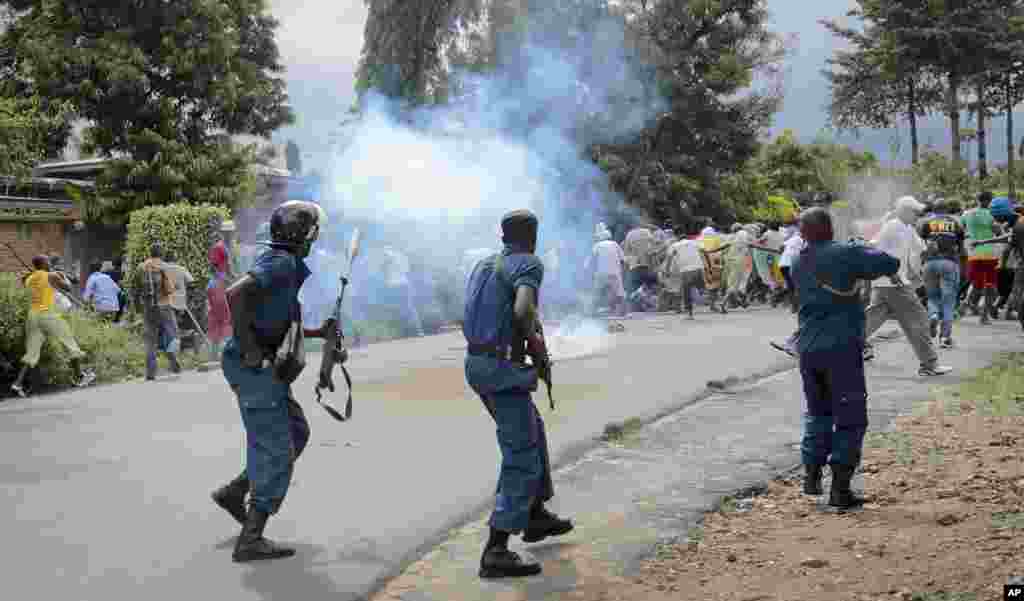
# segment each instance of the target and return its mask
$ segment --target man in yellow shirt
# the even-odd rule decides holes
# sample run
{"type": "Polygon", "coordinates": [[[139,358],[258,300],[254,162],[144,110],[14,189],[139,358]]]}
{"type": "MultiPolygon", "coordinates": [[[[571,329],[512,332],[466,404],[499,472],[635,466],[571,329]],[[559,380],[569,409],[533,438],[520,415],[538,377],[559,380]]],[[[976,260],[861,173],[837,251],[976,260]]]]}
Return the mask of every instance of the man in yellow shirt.
{"type": "Polygon", "coordinates": [[[81,360],[86,356],[76,342],[68,325],[58,314],[55,307],[55,288],[70,294],[70,285],[62,274],[51,272],[48,258],[42,255],[32,258],[33,271],[25,276],[24,283],[31,293],[30,307],[26,323],[26,352],[22,359],[23,366],[11,389],[21,397],[27,396],[24,380],[28,372],[38,364],[42,347],[46,339],[51,337],[56,339],[71,353],[71,365],[79,375],[76,385],[82,387],[89,385],[96,379],[95,372],[81,368],[81,360]]]}

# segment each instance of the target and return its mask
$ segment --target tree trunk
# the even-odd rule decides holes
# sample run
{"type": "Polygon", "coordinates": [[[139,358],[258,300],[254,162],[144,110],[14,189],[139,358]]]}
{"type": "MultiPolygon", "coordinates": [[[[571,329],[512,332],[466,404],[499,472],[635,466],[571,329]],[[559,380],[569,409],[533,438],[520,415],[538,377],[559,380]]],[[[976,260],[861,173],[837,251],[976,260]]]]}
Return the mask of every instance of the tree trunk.
{"type": "Polygon", "coordinates": [[[978,144],[978,169],[979,179],[984,180],[988,178],[987,151],[987,138],[986,134],[987,118],[987,110],[984,101],[984,91],[983,86],[979,84],[977,88],[978,100],[977,98],[978,144]]]}
{"type": "Polygon", "coordinates": [[[910,131],[912,158],[912,165],[917,165],[919,160],[919,144],[916,114],[917,109],[916,102],[916,87],[913,81],[910,79],[908,93],[908,118],[910,127],[910,131]]]}
{"type": "Polygon", "coordinates": [[[955,165],[961,166],[962,162],[960,127],[960,109],[958,93],[960,85],[960,78],[958,74],[950,73],[948,77],[947,98],[947,108],[950,124],[952,141],[951,146],[952,153],[951,155],[955,165]]]}
{"type": "Polygon", "coordinates": [[[1014,135],[1012,90],[1008,82],[1006,93],[1007,104],[1006,109],[1007,145],[1007,167],[1008,193],[1011,199],[1015,199],[1015,183],[1014,179],[1015,153],[1014,135]]]}

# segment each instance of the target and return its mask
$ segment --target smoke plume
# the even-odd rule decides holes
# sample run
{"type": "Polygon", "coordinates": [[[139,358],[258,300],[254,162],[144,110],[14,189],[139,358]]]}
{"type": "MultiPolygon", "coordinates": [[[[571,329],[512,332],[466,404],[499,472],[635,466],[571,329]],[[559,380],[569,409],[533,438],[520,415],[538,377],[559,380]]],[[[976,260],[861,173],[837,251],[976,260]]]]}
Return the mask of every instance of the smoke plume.
{"type": "Polygon", "coordinates": [[[460,93],[452,103],[410,111],[370,91],[363,100],[363,117],[352,125],[331,164],[322,201],[335,227],[319,246],[313,290],[304,301],[313,315],[328,305],[351,228],[357,224],[364,230],[364,254],[356,262],[352,286],[354,319],[368,319],[377,298],[391,298],[403,320],[446,321],[461,319],[464,279],[473,257],[500,250],[498,227],[503,212],[528,207],[541,218],[537,252],[546,262],[545,284],[541,294],[542,309],[579,311],[579,292],[584,288],[583,265],[592,248],[595,224],[623,211],[624,200],[611,189],[604,174],[586,155],[588,145],[634,135],[662,108],[659,101],[645,105],[638,102],[643,85],[626,53],[623,23],[609,16],[580,31],[578,23],[546,23],[504,54],[497,70],[487,73],[452,73],[460,93]],[[408,272],[395,275],[395,251],[409,260],[408,272]],[[392,292],[405,279],[412,291],[410,300],[392,292]],[[572,43],[566,43],[566,31],[572,31],[572,43]]]}

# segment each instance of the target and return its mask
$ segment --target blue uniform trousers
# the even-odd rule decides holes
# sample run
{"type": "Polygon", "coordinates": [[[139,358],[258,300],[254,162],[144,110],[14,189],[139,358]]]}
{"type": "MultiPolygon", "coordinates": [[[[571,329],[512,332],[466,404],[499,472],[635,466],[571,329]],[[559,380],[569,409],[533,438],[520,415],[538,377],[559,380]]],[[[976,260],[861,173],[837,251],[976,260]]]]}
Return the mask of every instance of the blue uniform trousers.
{"type": "Polygon", "coordinates": [[[854,467],[858,465],[861,459],[863,439],[867,428],[867,397],[862,344],[855,342],[845,347],[800,353],[800,369],[806,401],[806,411],[804,415],[804,433],[801,445],[802,458],[804,465],[824,465],[828,463],[854,467]]]}
{"type": "Polygon", "coordinates": [[[250,483],[250,503],[256,510],[272,515],[279,510],[290,484],[294,463],[306,447],[310,434],[309,426],[302,409],[292,397],[290,386],[274,378],[272,368],[254,369],[243,367],[239,355],[234,352],[225,352],[221,358],[225,378],[236,393],[247,439],[246,473],[250,483]]]}
{"type": "Polygon", "coordinates": [[[531,398],[531,393],[537,389],[538,377],[535,369],[495,358],[483,356],[466,356],[465,370],[468,383],[481,398],[497,426],[497,438],[502,457],[494,510],[488,524],[495,529],[515,534],[527,529],[532,505],[550,500],[554,495],[544,423],[531,398]]]}

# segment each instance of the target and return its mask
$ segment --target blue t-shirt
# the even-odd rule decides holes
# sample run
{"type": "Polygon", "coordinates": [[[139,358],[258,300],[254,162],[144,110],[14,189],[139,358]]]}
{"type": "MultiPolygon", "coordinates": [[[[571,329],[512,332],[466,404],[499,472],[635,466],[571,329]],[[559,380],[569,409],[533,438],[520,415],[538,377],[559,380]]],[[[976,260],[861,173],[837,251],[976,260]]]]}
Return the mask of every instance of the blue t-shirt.
{"type": "Polygon", "coordinates": [[[463,331],[468,344],[475,345],[510,346],[514,341],[515,336],[513,308],[516,290],[521,286],[528,286],[539,292],[545,271],[541,260],[532,253],[517,252],[506,246],[500,255],[503,265],[503,278],[499,278],[496,268],[499,255],[493,255],[477,263],[467,281],[463,331]]]}
{"type": "Polygon", "coordinates": [[[863,245],[831,242],[809,243],[794,261],[791,271],[799,302],[799,333],[797,348],[800,353],[828,350],[863,343],[865,332],[865,314],[860,295],[850,297],[839,295],[822,287],[822,283],[838,291],[851,291],[858,280],[873,280],[879,277],[896,274],[901,262],[890,255],[863,245]]]}
{"type": "MultiPolygon", "coordinates": [[[[275,348],[280,345],[292,320],[300,319],[298,292],[311,273],[303,260],[282,249],[271,246],[260,254],[255,260],[248,273],[255,281],[262,295],[254,307],[253,329],[258,342],[267,349],[275,348]]],[[[232,349],[236,346],[233,339],[228,343],[232,349]]]]}

